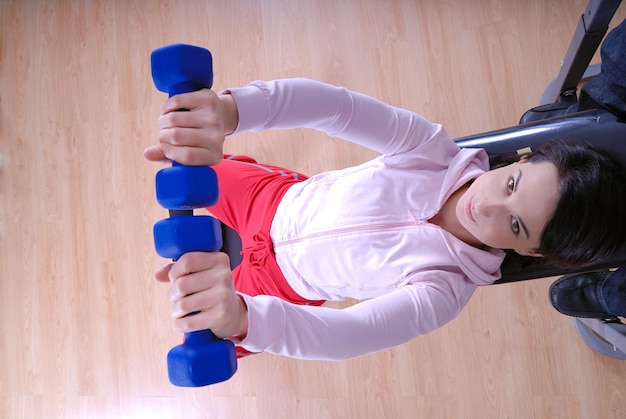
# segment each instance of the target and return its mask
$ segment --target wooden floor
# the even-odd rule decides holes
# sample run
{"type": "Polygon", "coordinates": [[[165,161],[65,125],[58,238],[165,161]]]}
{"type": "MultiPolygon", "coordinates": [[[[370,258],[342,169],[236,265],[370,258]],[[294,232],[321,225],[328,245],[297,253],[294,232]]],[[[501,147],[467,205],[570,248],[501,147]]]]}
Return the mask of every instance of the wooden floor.
{"type": "MultiPolygon", "coordinates": [[[[37,418],[537,418],[626,418],[626,362],[604,357],[591,350],[577,335],[571,319],[554,312],[546,296],[551,279],[481,288],[462,315],[446,327],[394,350],[345,362],[304,362],[263,354],[242,360],[237,374],[226,383],[194,390],[171,387],[166,376],[165,353],[181,339],[170,327],[165,286],[152,281],[152,272],[165,262],[154,254],[151,226],[167,214],[155,202],[153,180],[158,165],[142,161],[141,150],[156,141],[156,115],[164,95],[156,91],[150,79],[149,56],[153,48],[182,41],[208,47],[214,53],[215,89],[241,85],[255,79],[304,76],[346,86],[418,112],[445,125],[453,138],[516,124],[523,111],[538,104],[544,89],[556,74],[578,20],[588,2],[582,0],[111,0],[0,0],[0,418],[37,418]]],[[[363,162],[374,153],[309,131],[244,135],[229,140],[227,150],[311,174],[363,162]]],[[[613,26],[626,16],[626,6],[621,5],[613,26]]]]}

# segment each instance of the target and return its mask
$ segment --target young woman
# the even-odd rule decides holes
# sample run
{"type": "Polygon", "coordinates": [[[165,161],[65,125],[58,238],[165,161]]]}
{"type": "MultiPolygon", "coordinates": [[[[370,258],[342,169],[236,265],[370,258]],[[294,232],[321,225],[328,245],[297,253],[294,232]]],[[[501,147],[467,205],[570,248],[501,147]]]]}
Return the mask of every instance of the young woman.
{"type": "Polygon", "coordinates": [[[459,149],[442,128],[409,111],[392,107],[368,96],[312,80],[290,79],[255,83],[216,94],[208,90],[175,96],[164,102],[159,120],[160,142],[143,153],[149,161],[173,160],[190,165],[214,165],[220,184],[220,202],[208,210],[242,236],[244,261],[231,273],[227,256],[219,253],[189,253],[155,273],[156,279],[173,283],[169,295],[175,330],[182,332],[207,329],[251,352],[269,352],[297,358],[337,360],[359,356],[399,345],[448,323],[461,312],[478,285],[488,284],[498,279],[505,248],[527,256],[546,257],[561,265],[583,264],[605,257],[621,245],[626,235],[623,171],[611,159],[589,146],[564,141],[548,144],[521,161],[489,171],[486,153],[479,149],[459,149]],[[221,156],[226,133],[309,127],[381,152],[381,156],[358,166],[308,177],[285,169],[260,164],[247,157],[221,156]],[[354,299],[362,301],[346,309],[319,307],[324,301],[354,299]]]}

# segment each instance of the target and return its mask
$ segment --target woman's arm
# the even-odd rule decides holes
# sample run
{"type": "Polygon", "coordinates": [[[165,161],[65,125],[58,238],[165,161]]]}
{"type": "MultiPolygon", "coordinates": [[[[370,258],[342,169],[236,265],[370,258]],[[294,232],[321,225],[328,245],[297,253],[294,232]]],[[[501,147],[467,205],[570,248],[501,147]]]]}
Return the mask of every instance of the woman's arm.
{"type": "Polygon", "coordinates": [[[431,123],[415,113],[388,105],[374,98],[339,87],[308,79],[284,79],[268,82],[256,81],[245,87],[230,89],[217,94],[208,89],[174,96],[163,102],[158,120],[159,132],[159,144],[146,149],[143,155],[150,161],[173,160],[186,165],[214,165],[222,159],[225,135],[248,131],[260,131],[272,129],[311,128],[355,143],[389,156],[410,152],[429,140],[438,137],[442,130],[440,125],[431,123]],[[183,108],[187,112],[179,112],[183,108]]]}
{"type": "Polygon", "coordinates": [[[229,338],[252,352],[267,352],[301,359],[340,360],[356,357],[394,347],[440,327],[457,316],[477,286],[463,280],[459,274],[434,271],[422,274],[420,282],[407,285],[388,294],[341,309],[295,305],[273,296],[249,296],[235,292],[227,257],[219,253],[192,252],[185,255],[177,262],[157,271],[154,277],[163,282],[171,282],[170,305],[175,330],[182,332],[210,329],[219,337],[229,338]]]}
{"type": "Polygon", "coordinates": [[[237,103],[239,121],[235,133],[246,131],[260,131],[272,129],[311,128],[358,144],[387,155],[393,155],[409,151],[422,143],[436,136],[442,129],[440,125],[431,123],[415,113],[388,105],[372,97],[328,84],[308,79],[297,78],[276,80],[268,82],[256,81],[245,87],[228,90],[222,93],[232,95],[237,103]]]}
{"type": "Polygon", "coordinates": [[[468,284],[460,301],[445,281],[443,286],[430,283],[408,285],[389,294],[362,302],[345,309],[294,305],[275,297],[267,296],[244,297],[248,310],[248,335],[240,345],[252,352],[267,352],[296,358],[322,360],[343,360],[368,354],[398,346],[414,338],[439,328],[457,316],[475,289],[474,285],[468,284]]]}
{"type": "Polygon", "coordinates": [[[250,296],[235,292],[227,257],[219,253],[194,252],[183,255],[179,261],[160,270],[155,274],[156,280],[172,283],[169,294],[171,311],[175,330],[182,332],[210,329],[218,336],[231,339],[251,352],[264,352],[304,359],[339,360],[351,358],[394,347],[441,327],[457,316],[476,288],[474,284],[464,281],[459,274],[434,271],[425,273],[420,282],[407,285],[388,294],[341,309],[296,305],[272,296],[250,296]]]}

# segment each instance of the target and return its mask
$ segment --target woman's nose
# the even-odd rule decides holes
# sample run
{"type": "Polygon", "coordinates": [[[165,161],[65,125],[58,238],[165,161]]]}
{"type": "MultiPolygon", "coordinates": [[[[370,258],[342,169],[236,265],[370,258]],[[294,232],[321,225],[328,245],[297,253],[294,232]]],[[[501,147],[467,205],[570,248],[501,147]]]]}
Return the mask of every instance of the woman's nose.
{"type": "Polygon", "coordinates": [[[494,215],[502,211],[504,207],[504,203],[502,200],[492,199],[483,199],[475,204],[475,212],[484,217],[489,217],[494,215]]]}

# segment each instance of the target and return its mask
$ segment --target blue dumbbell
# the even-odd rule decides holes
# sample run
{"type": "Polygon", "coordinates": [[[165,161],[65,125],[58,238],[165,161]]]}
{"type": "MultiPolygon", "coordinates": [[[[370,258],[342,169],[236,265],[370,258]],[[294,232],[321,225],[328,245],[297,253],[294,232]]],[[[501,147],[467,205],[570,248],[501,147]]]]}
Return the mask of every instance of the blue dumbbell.
{"type": "MultiPolygon", "coordinates": [[[[163,207],[170,210],[170,218],[157,222],[154,227],[155,248],[160,256],[176,260],[185,253],[193,251],[218,252],[222,246],[220,222],[211,216],[193,216],[193,209],[213,205],[218,200],[218,187],[216,173],[210,167],[200,166],[184,166],[173,163],[172,167],[161,170],[156,177],[157,200],[163,207]]],[[[236,351],[232,342],[218,338],[209,330],[185,333],[185,342],[169,350],[167,360],[170,383],[178,386],[197,387],[221,382],[230,378],[237,370],[236,351]]],[[[175,44],[154,50],[151,56],[152,75],[154,83],[158,90],[168,93],[170,97],[174,95],[211,87],[213,79],[211,52],[203,48],[182,44],[175,44]]]]}

